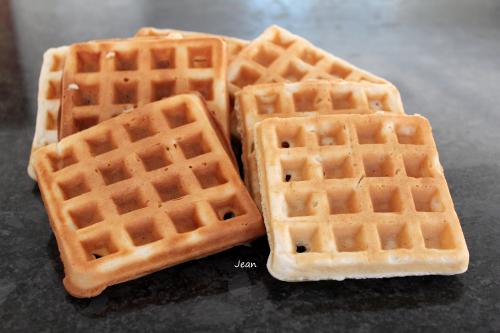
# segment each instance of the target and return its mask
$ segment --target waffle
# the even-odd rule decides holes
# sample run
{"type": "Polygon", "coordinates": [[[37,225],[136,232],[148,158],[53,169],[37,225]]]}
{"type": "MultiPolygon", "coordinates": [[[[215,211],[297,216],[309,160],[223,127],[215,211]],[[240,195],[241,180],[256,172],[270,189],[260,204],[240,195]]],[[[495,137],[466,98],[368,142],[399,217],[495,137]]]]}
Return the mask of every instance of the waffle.
{"type": "MultiPolygon", "coordinates": [[[[63,70],[65,60],[68,49],[67,45],[61,47],[48,49],[44,54],[39,80],[38,105],[35,132],[32,144],[32,153],[39,148],[51,143],[57,141],[57,123],[61,102],[61,89],[63,70]]],[[[32,164],[31,155],[28,167],[28,174],[32,179],[36,180],[32,164]]]]}
{"type": "Polygon", "coordinates": [[[214,253],[251,240],[265,233],[261,216],[240,178],[228,154],[229,148],[222,134],[218,133],[201,97],[191,94],[184,94],[161,100],[108,120],[36,151],[34,157],[34,165],[42,195],[58,245],[65,270],[64,284],[69,293],[77,297],[90,297],[101,293],[107,286],[135,278],[166,267],[214,253]]]}
{"type": "Polygon", "coordinates": [[[63,95],[59,138],[62,138],[110,118],[124,111],[173,95],[194,91],[200,92],[207,101],[209,109],[215,116],[225,133],[229,135],[228,97],[226,83],[226,59],[225,44],[222,40],[215,38],[170,39],[166,38],[143,38],[137,39],[98,41],[71,45],[67,56],[63,78],[63,95]]]}
{"type": "Polygon", "coordinates": [[[271,251],[267,268],[274,277],[287,281],[357,278],[367,278],[435,274],[454,274],[464,272],[468,265],[468,252],[458,218],[446,182],[428,121],[420,116],[374,114],[370,115],[333,115],[267,119],[256,126],[256,147],[264,215],[271,251]],[[322,145],[324,134],[335,137],[336,146],[322,145]]]}
{"type": "Polygon", "coordinates": [[[226,42],[227,50],[228,62],[231,62],[239,53],[243,48],[249,44],[249,41],[232,37],[210,34],[206,33],[186,31],[170,29],[159,29],[151,27],[143,27],[137,31],[135,35],[136,37],[151,36],[164,36],[169,37],[169,36],[192,37],[217,37],[222,39],[226,42]]]}
{"type": "MultiPolygon", "coordinates": [[[[402,102],[398,91],[393,85],[348,82],[340,80],[333,81],[314,80],[295,83],[287,83],[265,84],[245,87],[236,95],[236,114],[240,128],[238,130],[242,139],[242,157],[245,173],[245,181],[255,201],[260,205],[260,194],[254,148],[254,128],[256,123],[270,117],[306,116],[311,114],[372,113],[379,111],[391,113],[404,113],[402,102]]],[[[333,143],[334,138],[325,138],[325,143],[333,143]]]]}
{"type": "Polygon", "coordinates": [[[359,68],[318,48],[306,40],[277,26],[271,26],[245,48],[239,54],[228,66],[228,75],[229,93],[234,94],[245,86],[259,83],[282,82],[296,82],[311,79],[342,79],[350,81],[366,81],[374,83],[388,83],[387,81],[359,68]]]}

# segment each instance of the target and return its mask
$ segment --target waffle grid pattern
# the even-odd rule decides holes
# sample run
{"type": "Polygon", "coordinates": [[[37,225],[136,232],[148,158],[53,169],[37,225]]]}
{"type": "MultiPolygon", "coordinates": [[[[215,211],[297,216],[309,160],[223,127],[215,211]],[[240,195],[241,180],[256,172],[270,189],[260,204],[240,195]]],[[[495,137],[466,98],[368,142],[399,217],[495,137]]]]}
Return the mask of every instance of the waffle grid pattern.
{"type": "Polygon", "coordinates": [[[137,37],[146,37],[150,36],[163,37],[169,37],[179,35],[182,37],[214,37],[221,38],[225,41],[227,46],[228,62],[230,62],[238,55],[241,50],[249,44],[249,41],[232,37],[225,36],[205,33],[179,30],[171,29],[160,29],[149,27],[143,27],[138,30],[135,35],[137,37]]]}
{"type": "MultiPolygon", "coordinates": [[[[304,82],[265,84],[247,87],[238,93],[236,99],[236,109],[241,127],[239,131],[241,135],[243,148],[242,156],[245,169],[245,182],[256,202],[260,205],[260,193],[254,147],[254,129],[256,124],[265,119],[273,117],[286,117],[331,114],[366,114],[381,112],[400,114],[404,113],[402,102],[398,90],[391,85],[348,82],[339,80],[334,82],[318,80],[304,82]]],[[[335,137],[324,137],[324,144],[334,144],[335,137]]]]}
{"type": "Polygon", "coordinates": [[[143,108],[102,123],[86,131],[81,132],[37,152],[36,165],[41,189],[61,251],[66,271],[65,285],[69,292],[77,296],[91,296],[99,293],[108,285],[125,280],[187,260],[207,255],[255,238],[265,233],[260,216],[225,150],[214,131],[200,99],[189,95],[181,95],[150,104],[143,108]]]}
{"type": "Polygon", "coordinates": [[[260,83],[283,82],[294,82],[312,79],[342,79],[350,81],[367,81],[375,83],[388,83],[387,81],[357,67],[316,47],[308,41],[277,26],[271,26],[245,48],[240,53],[229,65],[228,72],[229,90],[232,95],[245,86],[260,83]]]}
{"type": "MultiPolygon", "coordinates": [[[[32,152],[41,147],[57,141],[57,125],[61,104],[61,92],[63,71],[65,60],[68,50],[68,46],[60,46],[62,47],[48,49],[44,54],[39,80],[38,103],[37,117],[36,122],[35,132],[32,145],[32,152]]],[[[31,156],[28,168],[28,173],[31,178],[37,180],[33,168],[31,156]]]]}
{"type": "Polygon", "coordinates": [[[226,84],[226,55],[224,42],[217,38],[189,39],[167,39],[146,38],[124,40],[92,42],[75,44],[70,47],[65,67],[63,81],[63,97],[61,125],[59,134],[60,138],[87,128],[127,110],[174,95],[194,91],[201,93],[206,100],[210,111],[214,114],[227,135],[229,124],[228,99],[226,84]]]}
{"type": "Polygon", "coordinates": [[[358,115],[305,118],[270,119],[258,125],[256,146],[259,156],[265,220],[268,231],[271,250],[268,267],[272,274],[282,280],[312,280],[324,278],[338,279],[428,274],[433,273],[450,274],[462,272],[467,268],[468,254],[465,242],[441,166],[428,122],[420,116],[358,115]],[[323,133],[336,138],[336,146],[323,145],[323,133]]]}

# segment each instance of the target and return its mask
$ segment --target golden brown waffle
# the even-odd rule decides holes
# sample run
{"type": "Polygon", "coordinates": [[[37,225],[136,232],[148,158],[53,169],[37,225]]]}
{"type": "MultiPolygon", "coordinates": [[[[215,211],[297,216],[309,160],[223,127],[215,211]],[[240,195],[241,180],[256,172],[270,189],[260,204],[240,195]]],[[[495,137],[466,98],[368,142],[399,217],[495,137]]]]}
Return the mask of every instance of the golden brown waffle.
{"type": "MultiPolygon", "coordinates": [[[[296,83],[287,83],[265,84],[245,87],[236,97],[236,112],[243,149],[242,157],[245,173],[245,181],[255,201],[260,205],[260,194],[254,148],[254,139],[253,139],[255,124],[267,118],[274,117],[307,116],[313,114],[343,114],[358,113],[365,114],[381,111],[389,113],[404,113],[402,102],[398,91],[393,85],[348,82],[341,80],[331,81],[313,80],[296,83]]],[[[334,143],[335,137],[324,137],[325,144],[334,143]]]]}
{"type": "Polygon", "coordinates": [[[254,239],[265,232],[261,217],[227,153],[229,149],[223,135],[219,134],[201,98],[191,94],[176,96],[150,104],[101,123],[36,151],[34,157],[34,165],[42,195],[59,248],[65,269],[64,285],[70,294],[79,297],[89,297],[99,294],[107,286],[135,278],[160,269],[193,259],[202,257],[254,239]]]}
{"type": "Polygon", "coordinates": [[[226,81],[226,61],[225,43],[219,38],[209,38],[171,39],[165,38],[138,38],[134,39],[99,41],[71,45],[65,65],[63,80],[63,96],[59,139],[110,118],[124,111],[173,95],[196,91],[202,94],[206,100],[210,111],[214,114],[225,134],[229,135],[228,99],[226,81]]]}
{"type": "Polygon", "coordinates": [[[239,53],[243,48],[249,44],[249,41],[232,37],[211,34],[199,32],[186,31],[171,29],[159,29],[151,27],[143,27],[137,31],[135,35],[136,37],[153,36],[160,36],[169,37],[173,36],[190,37],[217,37],[223,39],[226,43],[227,46],[228,62],[231,62],[239,53]]]}
{"type": "Polygon", "coordinates": [[[267,268],[277,279],[289,281],[400,276],[432,274],[454,274],[464,272],[468,265],[468,252],[458,218],[446,182],[428,121],[420,116],[374,114],[376,115],[334,115],[268,119],[258,124],[256,130],[256,147],[263,202],[264,215],[271,251],[267,268]],[[335,145],[324,145],[324,137],[334,139],[335,145]]]}
{"type": "MultiPolygon", "coordinates": [[[[61,95],[62,79],[64,64],[68,48],[66,45],[61,47],[48,49],[44,54],[39,80],[38,101],[38,106],[35,131],[32,146],[32,154],[37,149],[46,145],[57,141],[57,124],[61,102],[61,95]]],[[[35,174],[33,169],[31,155],[28,167],[28,173],[31,178],[36,180],[35,174]]]]}
{"type": "MultiPolygon", "coordinates": [[[[39,88],[37,101],[38,105],[35,132],[32,145],[32,152],[37,149],[50,143],[57,142],[58,135],[57,124],[60,112],[61,100],[62,78],[65,59],[69,49],[68,45],[49,49],[44,53],[39,80],[39,88]]],[[[34,181],[36,179],[30,156],[30,161],[28,167],[28,174],[34,181]]],[[[174,37],[173,35],[166,38],[174,37]]]]}
{"type": "Polygon", "coordinates": [[[383,79],[359,68],[318,48],[306,40],[277,26],[271,26],[239,53],[237,57],[229,64],[228,73],[229,92],[233,94],[245,86],[259,83],[282,82],[294,82],[312,79],[343,79],[356,82],[365,81],[376,83],[389,83],[383,79]]]}

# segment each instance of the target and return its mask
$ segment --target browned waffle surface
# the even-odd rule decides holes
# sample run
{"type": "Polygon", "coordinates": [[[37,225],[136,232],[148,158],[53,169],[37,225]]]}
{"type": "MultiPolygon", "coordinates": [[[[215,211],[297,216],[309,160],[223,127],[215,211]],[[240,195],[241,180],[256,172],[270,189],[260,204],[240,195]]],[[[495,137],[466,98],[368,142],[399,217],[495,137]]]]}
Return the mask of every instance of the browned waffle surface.
{"type": "Polygon", "coordinates": [[[290,82],[304,81],[310,79],[344,79],[350,81],[367,81],[377,83],[387,83],[387,81],[368,72],[358,68],[342,59],[338,58],[315,46],[303,38],[293,34],[278,26],[271,26],[241,51],[235,59],[229,64],[228,73],[229,90],[232,95],[245,86],[258,83],[281,82],[285,81],[290,82]]]}
{"type": "Polygon", "coordinates": [[[186,37],[216,37],[221,38],[225,41],[227,45],[228,61],[232,61],[239,53],[243,48],[249,44],[249,41],[237,38],[227,36],[211,34],[200,32],[185,31],[181,30],[169,29],[161,29],[150,27],[143,27],[138,30],[135,35],[136,37],[155,36],[160,36],[171,37],[175,36],[186,37]]]}
{"type": "Polygon", "coordinates": [[[65,269],[64,285],[71,294],[78,297],[96,296],[107,286],[135,278],[148,273],[192,259],[205,256],[253,239],[265,233],[260,214],[240,178],[217,132],[201,98],[194,95],[180,95],[156,102],[106,121],[40,149],[35,154],[35,167],[41,192],[60,251],[65,269]]]}
{"type": "MultiPolygon", "coordinates": [[[[399,92],[394,86],[386,84],[359,83],[340,80],[331,81],[319,80],[313,80],[295,83],[286,83],[264,84],[246,87],[236,95],[236,114],[238,118],[239,129],[243,147],[242,156],[245,172],[245,181],[256,202],[260,205],[260,194],[254,148],[254,128],[258,122],[271,117],[283,117],[304,116],[322,114],[367,114],[379,112],[400,114],[404,112],[399,92]]],[[[333,133],[326,133],[321,139],[324,145],[335,144],[337,139],[333,133]]]]}
{"type": "Polygon", "coordinates": [[[205,38],[175,39],[163,38],[144,38],[90,42],[71,45],[64,68],[62,110],[59,137],[61,138],[89,127],[130,109],[174,95],[195,91],[201,93],[206,100],[210,111],[214,114],[227,136],[229,131],[228,97],[226,83],[226,57],[225,44],[220,38],[205,38]]]}
{"type": "Polygon", "coordinates": [[[428,121],[420,116],[394,115],[329,115],[304,118],[269,119],[257,124],[256,145],[265,221],[271,250],[267,269],[278,279],[289,281],[400,276],[432,274],[454,274],[464,272],[468,265],[468,252],[459,221],[446,182],[428,121]],[[335,134],[335,145],[324,145],[322,139],[324,133],[335,134]]]}

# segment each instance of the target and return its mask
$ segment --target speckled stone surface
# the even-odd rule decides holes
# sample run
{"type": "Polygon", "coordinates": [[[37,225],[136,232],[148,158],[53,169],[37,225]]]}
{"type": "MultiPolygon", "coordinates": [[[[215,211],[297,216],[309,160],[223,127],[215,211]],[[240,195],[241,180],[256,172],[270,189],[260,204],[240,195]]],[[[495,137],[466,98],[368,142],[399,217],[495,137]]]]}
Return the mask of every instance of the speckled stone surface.
{"type": "Polygon", "coordinates": [[[439,0],[433,1],[213,1],[58,1],[0,0],[0,251],[0,331],[43,331],[140,331],[247,330],[332,331],[500,331],[500,195],[498,182],[500,178],[500,1],[439,0]],[[280,24],[329,51],[392,81],[399,87],[408,113],[421,113],[430,119],[446,174],[471,254],[469,272],[459,276],[309,283],[283,283],[272,278],[264,268],[269,249],[265,239],[204,259],[191,262],[107,289],[102,295],[93,299],[81,300],[68,296],[62,286],[62,266],[38,190],[25,172],[35,120],[37,78],[45,48],[90,39],[131,36],[140,26],[149,25],[220,33],[250,39],[272,23],[280,24]],[[256,262],[258,268],[242,269],[233,267],[239,260],[256,262]]]}

